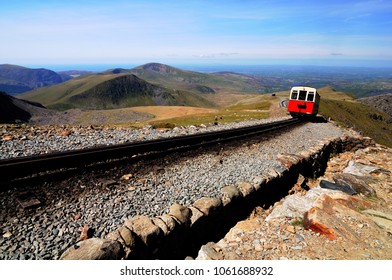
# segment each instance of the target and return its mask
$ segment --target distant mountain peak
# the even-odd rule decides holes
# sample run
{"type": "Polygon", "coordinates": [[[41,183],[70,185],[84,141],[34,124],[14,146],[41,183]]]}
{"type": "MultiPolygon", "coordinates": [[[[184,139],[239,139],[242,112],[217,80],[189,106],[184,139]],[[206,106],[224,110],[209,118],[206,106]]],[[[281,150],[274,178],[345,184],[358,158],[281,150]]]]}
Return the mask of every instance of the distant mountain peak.
{"type": "Polygon", "coordinates": [[[173,74],[177,72],[177,69],[168,65],[157,63],[149,63],[141,66],[143,70],[145,70],[157,72],[162,74],[167,73],[173,74]]]}

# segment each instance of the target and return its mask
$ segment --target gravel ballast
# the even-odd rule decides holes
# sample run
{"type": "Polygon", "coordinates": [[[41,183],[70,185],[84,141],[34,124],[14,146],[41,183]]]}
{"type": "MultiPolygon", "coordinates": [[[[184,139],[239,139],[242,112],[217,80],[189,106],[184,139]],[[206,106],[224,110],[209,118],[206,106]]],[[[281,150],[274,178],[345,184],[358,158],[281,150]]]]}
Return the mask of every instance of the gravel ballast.
{"type": "MultiPolygon", "coordinates": [[[[258,137],[251,140],[168,156],[157,160],[145,161],[104,171],[96,171],[59,182],[50,182],[32,189],[28,187],[3,191],[0,196],[0,222],[2,231],[0,237],[0,259],[58,259],[62,252],[79,240],[80,228],[87,224],[94,232],[94,237],[103,237],[120,226],[126,219],[138,215],[156,216],[166,213],[170,206],[175,202],[188,206],[201,197],[213,197],[220,196],[220,188],[229,185],[235,185],[241,182],[252,182],[254,178],[263,174],[268,170],[281,167],[275,157],[283,153],[297,154],[316,145],[323,139],[337,137],[350,133],[329,123],[307,123],[284,132],[258,137]],[[36,208],[23,210],[17,202],[17,196],[28,191],[43,204],[36,208]]],[[[22,135],[15,134],[14,140],[3,141],[0,148],[2,157],[6,154],[16,156],[46,152],[50,150],[62,150],[92,146],[98,144],[112,144],[135,140],[154,139],[227,128],[245,126],[279,119],[268,120],[204,127],[190,127],[161,131],[148,127],[139,130],[119,129],[76,129],[68,136],[52,136],[21,140],[22,135]]]]}

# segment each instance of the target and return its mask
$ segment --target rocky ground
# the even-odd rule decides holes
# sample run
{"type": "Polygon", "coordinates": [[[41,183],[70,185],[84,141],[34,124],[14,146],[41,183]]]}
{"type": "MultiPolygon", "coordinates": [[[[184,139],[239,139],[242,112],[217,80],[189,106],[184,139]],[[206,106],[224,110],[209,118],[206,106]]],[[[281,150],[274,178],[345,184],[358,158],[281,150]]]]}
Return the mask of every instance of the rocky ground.
{"type": "Polygon", "coordinates": [[[176,127],[173,129],[154,129],[151,125],[146,126],[142,129],[135,129],[127,127],[89,126],[56,125],[32,126],[24,124],[18,125],[13,124],[5,125],[0,125],[0,158],[10,158],[38,154],[44,154],[56,151],[63,151],[86,148],[98,145],[109,145],[137,141],[149,140],[163,138],[194,134],[199,133],[229,129],[259,124],[291,118],[287,116],[261,120],[245,121],[237,123],[220,124],[216,125],[211,124],[198,126],[176,127]]]}
{"type": "Polygon", "coordinates": [[[376,108],[377,109],[387,114],[389,118],[386,120],[388,123],[392,123],[392,93],[388,93],[390,94],[385,94],[358,99],[362,102],[376,108]]]}
{"type": "MultiPolygon", "coordinates": [[[[142,162],[132,165],[118,167],[111,170],[98,170],[58,182],[51,182],[32,188],[9,189],[0,194],[0,259],[57,259],[65,249],[78,241],[80,237],[80,229],[86,225],[94,232],[93,236],[103,238],[110,232],[116,229],[127,219],[136,215],[157,216],[167,212],[170,206],[175,202],[185,205],[189,205],[201,197],[221,196],[220,188],[229,185],[236,185],[242,182],[252,182],[254,178],[272,168],[279,168],[280,164],[277,157],[279,153],[297,154],[319,144],[320,139],[340,137],[345,134],[355,134],[355,132],[342,129],[330,123],[308,123],[294,128],[289,131],[258,137],[254,139],[214,148],[170,156],[151,162],[142,162]],[[40,203],[34,209],[24,209],[20,202],[26,191],[40,203]]],[[[57,137],[47,136],[47,132],[37,133],[37,128],[33,128],[35,142],[59,142],[58,147],[71,143],[75,139],[79,139],[77,146],[86,142],[90,145],[94,144],[94,139],[111,139],[112,130],[100,130],[101,136],[86,140],[85,130],[80,135],[78,130],[74,130],[70,135],[57,137]]],[[[23,146],[30,140],[21,140],[25,136],[22,131],[12,134],[14,138],[9,140],[3,139],[1,147],[3,153],[29,152],[38,153],[42,150],[39,145],[23,146]]],[[[162,132],[148,127],[137,132],[136,138],[161,135],[162,132]]],[[[188,127],[176,129],[169,133],[181,133],[185,130],[200,130],[205,128],[188,127]]],[[[130,138],[133,132],[128,130],[126,136],[130,138]]],[[[24,133],[30,133],[29,129],[24,128],[24,133]]],[[[91,135],[97,135],[94,129],[91,135]]]]}
{"type": "Polygon", "coordinates": [[[216,243],[211,242],[203,246],[199,252],[197,259],[205,259],[290,260],[294,259],[301,260],[392,260],[392,149],[377,145],[377,146],[337,155],[330,160],[324,176],[308,183],[302,177],[292,190],[291,194],[267,210],[257,207],[249,218],[238,223],[223,239],[216,243]],[[359,192],[353,196],[343,192],[320,188],[320,184],[325,186],[325,180],[332,182],[343,177],[356,176],[361,189],[355,189],[359,192]]]}

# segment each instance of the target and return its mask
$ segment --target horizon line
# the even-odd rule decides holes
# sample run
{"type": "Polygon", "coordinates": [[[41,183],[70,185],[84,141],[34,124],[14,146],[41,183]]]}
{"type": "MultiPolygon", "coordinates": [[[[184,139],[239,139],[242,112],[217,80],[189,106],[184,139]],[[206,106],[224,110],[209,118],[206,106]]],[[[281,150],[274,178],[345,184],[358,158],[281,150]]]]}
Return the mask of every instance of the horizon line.
{"type": "Polygon", "coordinates": [[[154,63],[176,67],[197,67],[201,68],[206,67],[282,67],[310,67],[333,68],[360,68],[383,69],[392,69],[392,66],[386,65],[351,65],[341,64],[337,65],[335,64],[305,63],[287,63],[289,62],[281,63],[237,63],[215,62],[205,63],[207,62],[182,62],[178,63],[174,62],[170,63],[153,61],[145,63],[104,63],[28,63],[24,64],[6,63],[0,63],[0,65],[12,65],[35,69],[43,68],[54,71],[72,71],[70,70],[89,71],[96,72],[108,70],[116,68],[132,67],[123,69],[131,69],[140,66],[154,63]],[[88,67],[87,69],[79,68],[79,67],[88,67]],[[101,67],[101,71],[97,69],[101,67]],[[71,67],[78,67],[77,69],[71,67]]]}

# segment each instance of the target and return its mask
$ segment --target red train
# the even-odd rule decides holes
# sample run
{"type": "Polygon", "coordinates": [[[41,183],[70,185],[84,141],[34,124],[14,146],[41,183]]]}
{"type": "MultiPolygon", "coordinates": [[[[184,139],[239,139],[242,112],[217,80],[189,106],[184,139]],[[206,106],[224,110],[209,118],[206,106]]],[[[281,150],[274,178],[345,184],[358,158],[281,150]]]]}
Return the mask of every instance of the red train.
{"type": "Polygon", "coordinates": [[[288,112],[294,117],[314,117],[317,115],[319,106],[320,99],[320,95],[318,94],[316,89],[311,87],[305,86],[295,86],[291,88],[289,101],[288,104],[288,112]]]}

